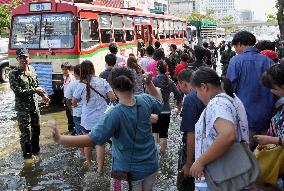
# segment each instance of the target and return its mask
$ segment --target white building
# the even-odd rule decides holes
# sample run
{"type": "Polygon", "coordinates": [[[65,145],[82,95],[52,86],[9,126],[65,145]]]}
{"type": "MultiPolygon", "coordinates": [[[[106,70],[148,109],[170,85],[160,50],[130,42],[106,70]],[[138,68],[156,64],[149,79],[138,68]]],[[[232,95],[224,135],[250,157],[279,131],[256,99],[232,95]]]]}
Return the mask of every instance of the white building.
{"type": "Polygon", "coordinates": [[[235,9],[235,0],[208,0],[208,4],[209,8],[213,8],[212,9],[217,11],[218,10],[231,10],[235,9]]]}
{"type": "Polygon", "coordinates": [[[159,9],[164,12],[167,13],[168,11],[168,1],[166,0],[133,0],[124,0],[124,7],[133,7],[141,9],[144,11],[150,12],[148,11],[151,9],[159,9]]]}
{"type": "Polygon", "coordinates": [[[192,11],[196,10],[196,0],[169,0],[169,13],[173,15],[181,17],[183,16],[187,16],[191,14],[192,12],[192,11]]]}
{"type": "Polygon", "coordinates": [[[242,9],[237,11],[238,17],[238,18],[237,22],[239,23],[243,23],[252,22],[254,14],[253,15],[253,11],[245,9],[242,9]]]}
{"type": "Polygon", "coordinates": [[[214,10],[213,18],[220,19],[226,16],[232,15],[234,16],[236,12],[235,11],[235,0],[198,0],[197,5],[197,10],[202,13],[206,13],[206,10],[210,9],[214,10]]]}

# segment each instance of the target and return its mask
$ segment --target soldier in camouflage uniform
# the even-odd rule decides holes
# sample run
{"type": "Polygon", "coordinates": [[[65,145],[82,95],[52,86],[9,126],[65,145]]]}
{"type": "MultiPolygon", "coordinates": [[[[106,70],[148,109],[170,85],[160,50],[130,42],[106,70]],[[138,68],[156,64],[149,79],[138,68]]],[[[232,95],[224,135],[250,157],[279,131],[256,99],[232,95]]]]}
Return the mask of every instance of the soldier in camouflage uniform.
{"type": "Polygon", "coordinates": [[[25,50],[21,49],[16,51],[18,61],[20,65],[14,69],[10,72],[9,77],[10,86],[13,91],[15,95],[15,109],[17,113],[17,119],[20,131],[20,141],[24,159],[30,159],[34,153],[34,155],[38,154],[40,150],[39,143],[40,128],[39,117],[39,110],[38,103],[36,97],[36,93],[41,96],[44,102],[49,102],[49,98],[44,93],[44,89],[38,86],[38,82],[34,67],[28,65],[28,54],[25,50]],[[29,126],[31,126],[31,131],[29,130],[29,126]]]}
{"type": "Polygon", "coordinates": [[[227,69],[231,58],[237,54],[231,49],[232,47],[231,48],[231,43],[228,43],[227,46],[227,50],[224,50],[221,55],[221,59],[220,61],[222,65],[222,76],[226,76],[227,72],[227,69]]]}
{"type": "Polygon", "coordinates": [[[176,65],[180,63],[180,56],[177,51],[177,46],[175,44],[171,44],[170,46],[170,50],[171,52],[168,59],[166,60],[166,64],[167,63],[171,78],[173,79],[174,75],[174,70],[175,72],[176,65]]]}

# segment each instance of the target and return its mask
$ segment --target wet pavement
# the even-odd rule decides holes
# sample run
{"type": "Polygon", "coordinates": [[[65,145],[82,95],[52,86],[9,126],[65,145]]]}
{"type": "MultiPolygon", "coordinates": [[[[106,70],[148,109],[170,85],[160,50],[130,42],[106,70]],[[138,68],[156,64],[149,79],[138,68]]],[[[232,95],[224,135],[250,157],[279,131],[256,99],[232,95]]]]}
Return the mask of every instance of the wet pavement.
{"type": "MultiPolygon", "coordinates": [[[[84,159],[79,154],[78,149],[74,148],[67,148],[54,143],[51,139],[50,130],[46,125],[47,120],[52,119],[56,120],[62,133],[67,133],[67,123],[64,108],[59,105],[52,105],[42,108],[41,125],[41,131],[40,142],[41,146],[40,159],[36,162],[30,165],[23,165],[23,160],[19,146],[19,134],[15,117],[16,116],[13,108],[14,104],[14,95],[9,88],[8,84],[0,84],[0,174],[0,190],[99,190],[111,190],[110,175],[111,152],[109,147],[107,147],[107,155],[106,159],[105,172],[103,176],[99,176],[94,169],[90,171],[83,166],[84,159]]],[[[180,120],[179,116],[174,113],[172,119],[169,132],[168,149],[165,155],[160,156],[160,166],[158,178],[154,190],[167,190],[172,191],[176,190],[176,181],[178,154],[177,154],[181,137],[179,130],[179,126],[180,120]]]]}

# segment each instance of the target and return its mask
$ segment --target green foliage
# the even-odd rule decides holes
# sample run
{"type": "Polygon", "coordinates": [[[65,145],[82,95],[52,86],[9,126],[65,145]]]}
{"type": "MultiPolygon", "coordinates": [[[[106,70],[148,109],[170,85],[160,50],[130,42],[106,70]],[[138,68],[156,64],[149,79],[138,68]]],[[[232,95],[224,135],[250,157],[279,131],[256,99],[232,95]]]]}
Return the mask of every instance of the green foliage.
{"type": "Polygon", "coordinates": [[[266,14],[267,22],[276,23],[277,23],[277,17],[275,13],[266,13],[265,16],[266,14]]]}
{"type": "Polygon", "coordinates": [[[226,16],[224,16],[224,17],[218,20],[218,22],[223,23],[230,23],[234,21],[234,16],[230,15],[226,16]]]}
{"type": "Polygon", "coordinates": [[[0,34],[3,34],[5,29],[5,28],[9,27],[10,23],[10,11],[7,5],[1,5],[0,8],[0,34]]]}
{"type": "Polygon", "coordinates": [[[217,21],[209,15],[213,14],[214,12],[212,14],[212,9],[211,11],[210,8],[208,13],[210,14],[203,14],[199,12],[195,11],[192,12],[191,15],[187,16],[185,16],[185,19],[189,21],[210,21],[212,22],[217,21]]]}
{"type": "Polygon", "coordinates": [[[211,8],[208,8],[206,11],[206,15],[209,17],[211,17],[215,12],[215,10],[211,8]]]}
{"type": "Polygon", "coordinates": [[[4,29],[8,29],[10,28],[11,14],[12,9],[19,5],[21,1],[19,0],[13,0],[11,4],[9,5],[0,5],[0,35],[8,31],[6,30],[4,29]]]}

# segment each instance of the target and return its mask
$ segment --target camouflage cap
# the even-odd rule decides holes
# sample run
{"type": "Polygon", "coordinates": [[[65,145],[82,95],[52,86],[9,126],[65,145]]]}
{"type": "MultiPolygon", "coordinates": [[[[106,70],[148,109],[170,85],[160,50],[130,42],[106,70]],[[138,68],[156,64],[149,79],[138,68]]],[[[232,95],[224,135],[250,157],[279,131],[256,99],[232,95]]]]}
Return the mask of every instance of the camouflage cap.
{"type": "Polygon", "coordinates": [[[20,48],[22,49],[18,49],[16,52],[17,57],[29,57],[29,54],[27,49],[26,49],[20,48]]]}

